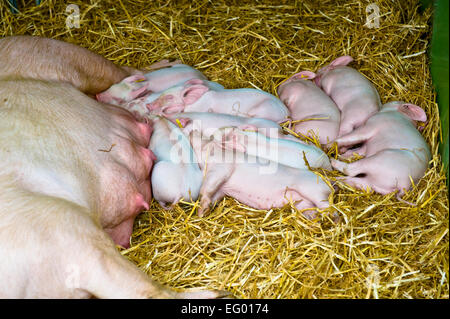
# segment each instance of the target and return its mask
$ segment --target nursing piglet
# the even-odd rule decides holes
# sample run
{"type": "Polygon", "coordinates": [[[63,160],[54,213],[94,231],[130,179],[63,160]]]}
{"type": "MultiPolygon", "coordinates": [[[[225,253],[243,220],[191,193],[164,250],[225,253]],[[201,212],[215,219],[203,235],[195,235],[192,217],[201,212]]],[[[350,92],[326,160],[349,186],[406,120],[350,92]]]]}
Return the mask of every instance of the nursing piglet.
{"type": "Polygon", "coordinates": [[[153,124],[153,134],[150,143],[149,148],[156,157],[156,163],[152,171],[151,178],[153,193],[154,198],[158,201],[161,206],[168,208],[168,205],[176,203],[181,199],[190,200],[197,200],[202,180],[202,175],[195,154],[192,149],[190,142],[186,135],[182,132],[178,126],[169,120],[162,117],[150,114],[144,103],[136,103],[132,102],[124,105],[139,121],[153,124]]]}
{"type": "Polygon", "coordinates": [[[160,205],[167,208],[167,205],[177,203],[180,199],[189,200],[197,200],[202,182],[202,173],[200,169],[195,155],[188,138],[183,133],[178,126],[166,119],[161,117],[152,117],[153,121],[153,133],[149,147],[156,156],[156,163],[153,169],[151,177],[153,193],[154,198],[160,203],[160,205]]]}
{"type": "Polygon", "coordinates": [[[418,106],[402,102],[391,102],[384,105],[380,111],[368,119],[366,123],[352,132],[337,139],[336,141],[340,150],[344,152],[343,157],[349,157],[354,151],[366,157],[350,164],[335,160],[331,161],[333,167],[349,176],[343,179],[347,183],[358,188],[364,188],[371,187],[376,193],[385,194],[398,190],[398,199],[411,187],[411,179],[416,183],[424,175],[431,157],[428,145],[416,128],[416,122],[421,121],[425,122],[427,118],[425,112],[418,106]],[[353,145],[357,148],[350,149],[353,145]]]}
{"type": "Polygon", "coordinates": [[[294,132],[310,137],[317,136],[320,144],[325,145],[337,138],[339,132],[340,120],[340,112],[336,105],[331,98],[312,82],[305,79],[298,75],[295,75],[280,85],[278,89],[278,94],[280,98],[290,111],[291,119],[299,122],[294,124],[294,132]]]}
{"type": "MultiPolygon", "coordinates": [[[[161,92],[169,88],[183,83],[191,79],[199,79],[206,80],[206,77],[199,71],[185,64],[174,64],[173,66],[164,68],[141,75],[127,78],[121,82],[113,85],[105,91],[96,95],[98,101],[115,105],[123,105],[147,93],[156,93],[161,92]]],[[[149,103],[160,95],[152,95],[153,98],[146,101],[149,103]]]]}
{"type": "Polygon", "coordinates": [[[284,104],[276,97],[266,92],[254,89],[216,90],[210,87],[204,81],[197,79],[193,79],[188,81],[181,85],[169,89],[165,91],[153,102],[149,106],[150,110],[157,111],[164,116],[175,113],[184,112],[209,112],[222,113],[240,116],[249,117],[265,118],[278,123],[287,119],[289,112],[284,104]]]}
{"type": "Polygon", "coordinates": [[[353,58],[349,56],[343,56],[332,61],[329,65],[318,70],[317,74],[307,71],[298,73],[298,76],[302,76],[308,79],[313,79],[318,86],[322,88],[325,93],[331,97],[341,112],[340,125],[338,136],[344,135],[365,123],[366,120],[380,109],[381,103],[379,95],[376,89],[366,77],[356,70],[346,65],[353,61],[353,58]]]}
{"type": "MultiPolygon", "coordinates": [[[[141,79],[137,79],[133,76],[129,77],[131,81],[136,80],[134,85],[136,89],[130,92],[127,98],[130,102],[124,103],[122,99],[118,100],[121,103],[116,103],[121,106],[128,109],[131,108],[135,108],[137,104],[139,108],[146,108],[148,114],[163,116],[167,117],[168,115],[158,109],[151,109],[152,103],[160,97],[166,91],[155,92],[147,91],[145,84],[145,80],[143,83],[141,79]],[[140,81],[143,84],[139,84],[140,81]]],[[[207,88],[218,91],[225,89],[221,84],[211,81],[203,80],[203,83],[209,87],[207,88]]],[[[123,82],[128,79],[125,79],[123,82]]]]}
{"type": "Polygon", "coordinates": [[[277,207],[282,207],[292,201],[297,210],[304,210],[303,212],[306,216],[313,217],[316,213],[315,208],[323,209],[329,207],[328,197],[331,193],[330,187],[317,175],[306,169],[298,169],[266,161],[264,164],[257,158],[247,155],[243,160],[235,158],[236,153],[230,150],[223,149],[221,145],[215,141],[209,141],[196,137],[196,132],[191,132],[191,142],[199,160],[201,168],[205,176],[200,190],[201,206],[198,211],[198,216],[203,216],[211,204],[225,196],[230,196],[247,205],[254,208],[267,210],[277,207]]]}

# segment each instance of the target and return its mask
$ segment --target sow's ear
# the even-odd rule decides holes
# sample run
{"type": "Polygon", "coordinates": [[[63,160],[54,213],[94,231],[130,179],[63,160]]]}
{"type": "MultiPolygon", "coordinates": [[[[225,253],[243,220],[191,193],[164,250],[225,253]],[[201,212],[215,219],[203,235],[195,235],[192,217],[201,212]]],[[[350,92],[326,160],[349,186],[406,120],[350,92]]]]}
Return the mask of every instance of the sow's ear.
{"type": "Polygon", "coordinates": [[[399,104],[397,108],[399,112],[405,115],[411,119],[415,121],[427,122],[427,117],[425,111],[420,107],[416,105],[407,103],[402,103],[404,104],[399,104]]]}

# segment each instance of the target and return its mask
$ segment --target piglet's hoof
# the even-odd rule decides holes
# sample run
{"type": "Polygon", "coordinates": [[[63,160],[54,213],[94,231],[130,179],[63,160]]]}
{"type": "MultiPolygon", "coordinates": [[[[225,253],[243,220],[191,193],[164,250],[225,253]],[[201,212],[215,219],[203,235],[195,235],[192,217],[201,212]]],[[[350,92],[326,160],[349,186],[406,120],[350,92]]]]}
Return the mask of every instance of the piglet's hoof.
{"type": "Polygon", "coordinates": [[[337,212],[333,212],[330,216],[331,220],[336,224],[338,224],[342,222],[342,218],[341,217],[337,212]]]}
{"type": "Polygon", "coordinates": [[[318,217],[318,213],[315,211],[310,210],[308,211],[302,212],[303,217],[307,219],[312,221],[313,220],[317,218],[318,217]]]}
{"type": "MultiPolygon", "coordinates": [[[[319,218],[319,213],[316,211],[309,210],[302,213],[303,217],[311,221],[314,221],[318,216],[319,218]]],[[[342,218],[341,217],[337,212],[334,212],[328,215],[328,216],[334,224],[338,224],[342,222],[342,218]]]]}

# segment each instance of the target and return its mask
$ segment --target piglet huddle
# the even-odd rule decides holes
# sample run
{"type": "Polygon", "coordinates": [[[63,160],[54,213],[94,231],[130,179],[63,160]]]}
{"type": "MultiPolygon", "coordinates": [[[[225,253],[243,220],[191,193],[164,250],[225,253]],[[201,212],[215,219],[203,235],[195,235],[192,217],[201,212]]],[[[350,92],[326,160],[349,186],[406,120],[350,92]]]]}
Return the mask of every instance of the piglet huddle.
{"type": "Polygon", "coordinates": [[[181,200],[201,200],[198,213],[201,217],[209,208],[210,204],[226,196],[230,196],[247,205],[259,209],[270,209],[291,203],[309,218],[316,216],[316,210],[329,207],[329,197],[333,190],[330,184],[309,168],[336,169],[348,175],[341,180],[355,187],[365,189],[369,187],[378,193],[385,194],[398,190],[398,198],[424,175],[431,156],[428,145],[416,128],[417,121],[426,122],[426,113],[418,106],[402,102],[392,102],[382,105],[377,90],[362,74],[347,65],[354,60],[349,56],[342,56],[316,72],[306,71],[297,73],[278,86],[279,99],[269,93],[254,89],[226,89],[218,83],[210,81],[198,70],[178,62],[160,61],[157,66],[162,68],[146,74],[130,76],[96,96],[99,101],[120,106],[129,110],[140,120],[153,123],[153,134],[148,148],[156,155],[156,163],[151,174],[153,196],[164,208],[181,200]],[[282,132],[279,122],[291,121],[294,131],[301,136],[316,138],[325,149],[336,143],[342,159],[348,159],[354,152],[365,157],[352,163],[329,159],[322,149],[282,132]]]}

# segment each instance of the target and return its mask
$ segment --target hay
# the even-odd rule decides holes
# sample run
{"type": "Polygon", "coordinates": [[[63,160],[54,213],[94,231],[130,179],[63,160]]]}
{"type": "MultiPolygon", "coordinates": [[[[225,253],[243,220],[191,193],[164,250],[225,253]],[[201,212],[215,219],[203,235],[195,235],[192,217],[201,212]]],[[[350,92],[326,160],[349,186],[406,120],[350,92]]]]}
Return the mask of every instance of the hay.
{"type": "MultiPolygon", "coordinates": [[[[273,6],[271,1],[213,1],[201,0],[176,4],[147,0],[70,1],[79,6],[81,15],[80,28],[66,29],[66,3],[46,0],[37,8],[32,0],[19,8],[21,13],[13,16],[5,4],[0,4],[0,36],[27,34],[46,36],[72,42],[90,49],[120,64],[143,67],[164,58],[178,59],[201,70],[212,80],[222,83],[226,88],[255,87],[275,94],[277,85],[294,73],[303,70],[315,70],[341,55],[349,54],[357,61],[352,64],[374,83],[383,101],[403,100],[422,106],[430,119],[423,133],[432,150],[433,158],[424,178],[403,198],[417,204],[415,208],[398,201],[394,194],[383,196],[355,190],[343,184],[334,195],[332,208],[339,213],[342,222],[335,226],[325,213],[318,222],[308,221],[288,205],[282,209],[263,211],[248,208],[231,198],[224,198],[204,219],[196,216],[196,204],[183,203],[166,212],[153,201],[149,210],[138,217],[132,239],[132,247],[121,253],[158,281],[177,288],[200,287],[226,289],[237,297],[248,298],[449,298],[448,217],[448,198],[444,174],[438,152],[440,126],[435,94],[432,88],[426,51],[429,47],[431,10],[418,13],[418,0],[398,1],[376,0],[381,15],[379,29],[366,27],[366,8],[372,1],[313,1],[279,1],[273,6]]],[[[321,172],[332,181],[337,172],[321,172]]]]}

